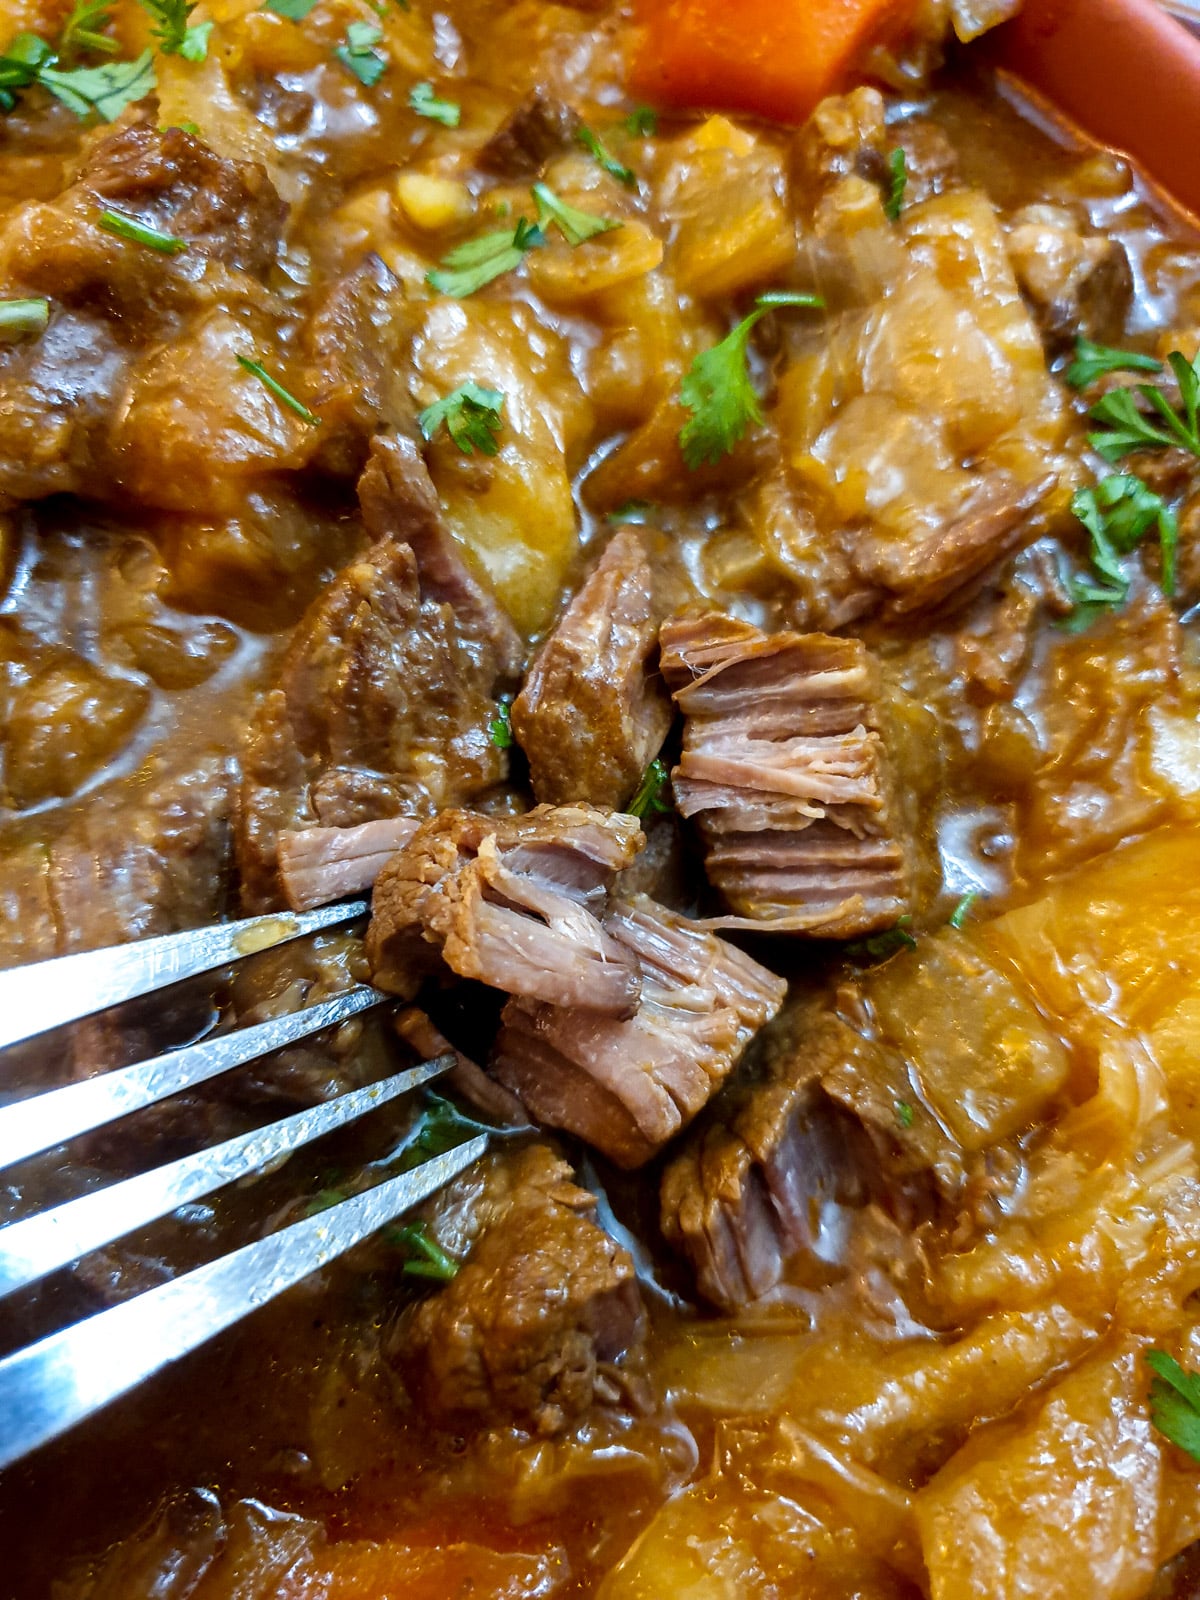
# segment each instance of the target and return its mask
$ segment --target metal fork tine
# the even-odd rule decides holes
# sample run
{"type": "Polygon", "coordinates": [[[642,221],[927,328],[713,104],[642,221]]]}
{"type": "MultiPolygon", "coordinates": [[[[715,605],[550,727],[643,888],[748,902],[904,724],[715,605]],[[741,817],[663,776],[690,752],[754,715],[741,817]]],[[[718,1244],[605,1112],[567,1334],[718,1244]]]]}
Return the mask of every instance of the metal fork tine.
{"type": "Polygon", "coordinates": [[[94,1316],[0,1361],[0,1470],[54,1438],[359,1243],[403,1211],[432,1194],[484,1153],[487,1137],[482,1135],[411,1171],[94,1316]]]}
{"type": "Polygon", "coordinates": [[[0,1169],[202,1082],[316,1032],[337,1024],[391,998],[372,987],[361,986],[307,1009],[209,1039],[121,1069],[110,1071],[0,1108],[0,1169]]]}
{"type": "Polygon", "coordinates": [[[366,900],[354,900],[301,914],[275,913],[171,935],[160,936],[100,950],[55,958],[0,973],[0,1049],[106,1008],[231,963],[243,957],[366,914],[370,907],[366,900]]]}
{"type": "Polygon", "coordinates": [[[89,1194],[0,1229],[0,1298],[200,1197],[291,1155],[303,1146],[441,1075],[453,1065],[455,1057],[447,1055],[225,1142],[89,1194]]]}

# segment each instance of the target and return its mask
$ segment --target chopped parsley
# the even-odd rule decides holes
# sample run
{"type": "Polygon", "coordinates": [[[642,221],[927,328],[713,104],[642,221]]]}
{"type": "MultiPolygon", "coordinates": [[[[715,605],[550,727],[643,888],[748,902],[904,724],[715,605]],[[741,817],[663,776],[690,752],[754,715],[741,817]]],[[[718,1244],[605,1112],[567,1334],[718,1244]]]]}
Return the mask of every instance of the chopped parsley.
{"type": "Polygon", "coordinates": [[[49,317],[49,300],[44,298],[0,300],[0,341],[11,342],[27,334],[41,332],[47,325],[49,317]]]}
{"type": "Polygon", "coordinates": [[[1144,1358],[1154,1374],[1149,1393],[1150,1415],[1154,1426],[1172,1443],[1200,1463],[1200,1376],[1186,1371],[1174,1358],[1159,1350],[1150,1350],[1144,1358]]]}
{"type": "MultiPolygon", "coordinates": [[[[134,60],[107,63],[97,67],[60,70],[53,65],[54,55],[39,39],[39,43],[47,51],[46,64],[39,67],[29,81],[37,81],[80,118],[94,114],[104,121],[111,122],[129,105],[142,99],[156,88],[152,51],[148,49],[134,60]]],[[[2,64],[11,58],[5,57],[0,63],[0,89],[6,88],[2,64]]]]}
{"type": "Polygon", "coordinates": [[[634,172],[611,155],[595,132],[586,126],[581,126],[577,133],[577,140],[607,174],[628,187],[635,187],[637,180],[634,172]]]}
{"type": "Polygon", "coordinates": [[[913,1106],[909,1102],[897,1101],[894,1106],[896,1121],[902,1129],[910,1129],[913,1125],[915,1115],[913,1106]]]}
{"type": "Polygon", "coordinates": [[[119,48],[117,41],[102,31],[112,23],[110,0],[76,0],[63,28],[59,42],[60,52],[90,52],[107,55],[116,54],[119,48]]]}
{"type": "Polygon", "coordinates": [[[972,890],[962,896],[948,919],[948,925],[957,930],[961,930],[971,914],[976,903],[980,897],[978,891],[972,890]]]}
{"type": "Polygon", "coordinates": [[[1065,374],[1067,383],[1074,388],[1086,388],[1102,377],[1112,373],[1126,371],[1163,372],[1162,363],[1151,357],[1139,353],[1125,351],[1101,345],[1080,337],[1076,341],[1074,359],[1065,374]]]}
{"type": "Polygon", "coordinates": [[[389,1243],[403,1250],[408,1256],[403,1268],[405,1274],[444,1283],[451,1282],[459,1270],[460,1262],[446,1252],[433,1237],[424,1220],[385,1230],[383,1237],[389,1243]]]}
{"type": "Polygon", "coordinates": [[[885,214],[893,222],[898,221],[903,208],[908,179],[905,150],[901,147],[896,147],[890,154],[888,162],[890,177],[890,186],[884,201],[885,214]]]}
{"type": "Polygon", "coordinates": [[[1157,385],[1137,384],[1136,389],[1120,388],[1105,395],[1091,408],[1089,416],[1107,430],[1088,433],[1089,444],[1112,464],[1131,452],[1179,446],[1200,458],[1200,424],[1196,413],[1200,404],[1200,356],[1192,363],[1178,352],[1172,352],[1167,359],[1179,385],[1183,409],[1177,411],[1157,385]],[[1135,393],[1150,405],[1155,415],[1150,417],[1138,407],[1135,393]]]}
{"type": "Polygon", "coordinates": [[[25,31],[15,36],[8,49],[0,58],[0,108],[8,112],[15,106],[18,93],[36,81],[42,69],[55,61],[54,53],[49,45],[37,35],[25,31]]]}
{"type": "Polygon", "coordinates": [[[625,120],[625,126],[634,137],[653,137],[658,131],[658,113],[651,107],[641,106],[634,109],[625,120]]]}
{"type": "Polygon", "coordinates": [[[99,216],[99,224],[106,231],[124,239],[138,244],[164,255],[176,255],[187,249],[186,241],[143,223],[114,210],[104,210],[99,216]]]}
{"type": "Polygon", "coordinates": [[[204,60],[213,26],[211,21],[191,25],[188,20],[195,7],[195,0],[138,0],[154,22],[154,35],[162,51],[167,54],[176,54],[195,63],[204,60]]]}
{"type": "Polygon", "coordinates": [[[497,703],[497,711],[489,723],[489,732],[493,745],[500,749],[507,749],[513,747],[514,739],[511,724],[511,703],[505,699],[497,703]]]}
{"type": "Polygon", "coordinates": [[[501,413],[505,399],[504,393],[468,381],[443,399],[436,402],[420,413],[418,424],[426,440],[431,440],[443,424],[453,443],[464,453],[470,455],[477,448],[483,455],[494,456],[498,451],[497,437],[502,424],[501,413]]]}
{"type": "Polygon", "coordinates": [[[755,309],[717,345],[695,357],[680,387],[680,399],[691,415],[680,431],[679,440],[686,464],[691,469],[716,462],[735,447],[751,424],[761,424],[763,419],[758,396],[749,377],[747,354],[749,335],[757,323],[770,309],[787,306],[823,308],[824,300],[812,294],[773,291],[758,296],[755,309]]]}
{"type": "Polygon", "coordinates": [[[1070,509],[1089,532],[1092,574],[1069,576],[1068,589],[1077,609],[1070,622],[1072,631],[1082,630],[1099,611],[1121,607],[1129,596],[1130,580],[1120,562],[1153,527],[1157,530],[1162,556],[1162,588],[1167,595],[1175,593],[1178,528],[1176,517],[1165,500],[1134,474],[1111,474],[1093,486],[1075,492],[1070,509]]]}
{"type": "Polygon", "coordinates": [[[434,92],[432,83],[425,81],[415,84],[409,95],[408,104],[415,113],[450,128],[458,128],[461,118],[461,107],[455,102],[437,98],[434,92]]]}
{"type": "Polygon", "coordinates": [[[606,514],[605,520],[611,524],[626,524],[645,525],[649,520],[654,507],[648,502],[637,500],[630,500],[606,514]]]}
{"type": "Polygon", "coordinates": [[[304,20],[315,7],[317,0],[263,0],[262,8],[288,20],[299,22],[304,20]]]}
{"type": "Polygon", "coordinates": [[[366,21],[356,21],[349,24],[344,43],[336,48],[335,55],[364,86],[370,87],[377,83],[387,65],[387,56],[376,48],[383,36],[381,29],[366,21]]]}
{"type": "Polygon", "coordinates": [[[427,1090],[423,1108],[396,1164],[399,1171],[408,1171],[435,1156],[445,1153],[480,1132],[496,1133],[494,1126],[468,1118],[449,1100],[427,1090]]]}
{"type": "Polygon", "coordinates": [[[621,227],[620,222],[596,216],[573,207],[559,197],[542,182],[533,184],[532,194],[537,206],[538,222],[544,230],[555,223],[570,244],[575,247],[600,234],[621,227]]]}
{"type": "Polygon", "coordinates": [[[544,245],[547,239],[543,229],[521,217],[514,232],[503,231],[486,234],[457,246],[444,257],[439,267],[427,273],[426,281],[437,291],[454,298],[464,298],[518,266],[528,251],[544,245]]]}
{"type": "Polygon", "coordinates": [[[271,394],[309,426],[320,426],[321,419],[313,413],[272,376],[256,361],[239,355],[235,358],[241,368],[256,377],[271,394]]]}
{"type": "Polygon", "coordinates": [[[668,769],[661,758],[657,758],[648,765],[637,790],[627,808],[627,813],[642,820],[651,813],[664,814],[671,812],[669,789],[670,783],[668,769]]]}
{"type": "Polygon", "coordinates": [[[905,915],[891,928],[861,940],[852,941],[844,947],[846,954],[857,961],[881,961],[904,949],[915,949],[917,942],[910,930],[911,916],[905,915]]]}

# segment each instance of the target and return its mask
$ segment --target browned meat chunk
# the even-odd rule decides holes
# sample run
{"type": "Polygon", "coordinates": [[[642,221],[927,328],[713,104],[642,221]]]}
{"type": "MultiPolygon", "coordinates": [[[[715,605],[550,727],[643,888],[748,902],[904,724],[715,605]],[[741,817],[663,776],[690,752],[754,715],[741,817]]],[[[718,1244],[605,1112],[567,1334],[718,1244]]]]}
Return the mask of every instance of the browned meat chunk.
{"type": "MultiPolygon", "coordinates": [[[[661,1190],[661,1224],[667,1241],[691,1260],[700,1293],[713,1304],[732,1313],[770,1293],[803,1261],[810,1269],[836,1250],[837,1224],[830,1219],[829,1207],[859,1205],[866,1199],[870,1149],[852,1120],[832,1107],[819,1082],[825,1050],[807,1040],[805,1051],[769,1051],[764,1072],[725,1091],[665,1170],[661,1190]]],[[[845,1028],[832,1016],[822,1020],[826,1025],[845,1028]]]]}
{"type": "Polygon", "coordinates": [[[783,633],[770,637],[735,619],[711,614],[675,620],[661,631],[663,671],[686,718],[682,756],[673,774],[677,807],[683,816],[698,818],[706,846],[708,874],[735,914],[723,924],[846,938],[892,925],[908,904],[909,876],[903,843],[898,837],[893,777],[883,735],[882,692],[875,662],[861,641],[814,634],[783,633]]]}
{"type": "Polygon", "coordinates": [[[279,834],[277,860],[285,900],[293,911],[302,911],[349,896],[371,887],[389,858],[410,838],[420,824],[412,817],[387,817],[349,827],[317,827],[279,834]]]}
{"type": "Polygon", "coordinates": [[[596,1400],[618,1401],[641,1349],[646,1326],[632,1260],[588,1215],[595,1199],[572,1183],[570,1169],[545,1146],[535,1144],[510,1155],[489,1156],[437,1201],[433,1229],[442,1247],[454,1254],[470,1253],[454,1279],[442,1290],[402,1313],[390,1341],[390,1352],[408,1380],[414,1399],[437,1421],[450,1426],[470,1421],[519,1426],[549,1436],[584,1416],[596,1400]]]}
{"type": "Polygon", "coordinates": [[[475,1062],[461,1052],[445,1037],[427,1014],[415,1006],[407,1006],[397,1012],[391,1022],[396,1034],[424,1061],[450,1054],[455,1058],[455,1065],[447,1073],[443,1081],[490,1121],[508,1126],[528,1126],[528,1119],[517,1097],[494,1080],[475,1062]]]}
{"type": "Polygon", "coordinates": [[[1062,351],[1080,334],[1105,344],[1121,340],[1134,289],[1130,263],[1122,243],[1081,226],[1068,207],[1035,203],[1016,212],[1008,223],[1008,251],[1021,291],[1032,308],[1044,340],[1051,352],[1062,351]]]}
{"type": "Polygon", "coordinates": [[[512,730],[528,758],[534,792],[539,800],[559,806],[580,800],[618,810],[629,801],[649,761],[659,752],[673,715],[669,700],[652,663],[656,640],[650,568],[638,533],[625,527],[612,537],[592,575],[580,590],[541,649],[512,708],[512,730]]]}
{"type": "Polygon", "coordinates": [[[635,1009],[641,987],[636,962],[603,928],[599,919],[614,876],[642,847],[642,834],[636,819],[583,807],[539,807],[524,817],[498,819],[451,809],[423,826],[378,876],[366,945],[376,985],[409,995],[435,948],[453,972],[520,996],[627,1018],[635,1009]]]}
{"type": "Polygon", "coordinates": [[[475,162],[481,170],[508,180],[536,177],[550,159],[570,147],[581,124],[579,116],[573,109],[541,89],[534,89],[484,145],[475,162]]]}
{"type": "Polygon", "coordinates": [[[614,905],[606,918],[605,931],[641,968],[641,1002],[634,1016],[624,1021],[582,1010],[513,999],[506,1007],[492,1068],[498,1078],[517,1093],[536,1121],[577,1134],[622,1166],[633,1169],[647,1161],[697,1114],[729,1075],[755,1031],[780,1008],[787,985],[737,948],[646,898],[614,905]]]}
{"type": "MultiPolygon", "coordinates": [[[[421,817],[482,793],[505,777],[507,759],[490,736],[496,682],[504,670],[509,636],[491,623],[483,596],[464,573],[455,588],[451,555],[435,544],[435,533],[410,516],[419,548],[430,551],[430,578],[409,544],[400,542],[404,519],[401,507],[392,508],[396,532],[386,531],[368,553],[345,569],[305,616],[285,658],[277,686],[261,703],[245,746],[238,843],[245,898],[250,908],[268,908],[283,898],[277,867],[280,834],[314,827],[348,827],[401,815],[421,817]],[[462,610],[451,602],[462,591],[462,610]]],[[[394,485],[408,474],[416,483],[410,497],[421,505],[427,493],[424,469],[414,451],[397,441],[378,440],[372,450],[369,524],[390,505],[380,479],[394,485]]]]}

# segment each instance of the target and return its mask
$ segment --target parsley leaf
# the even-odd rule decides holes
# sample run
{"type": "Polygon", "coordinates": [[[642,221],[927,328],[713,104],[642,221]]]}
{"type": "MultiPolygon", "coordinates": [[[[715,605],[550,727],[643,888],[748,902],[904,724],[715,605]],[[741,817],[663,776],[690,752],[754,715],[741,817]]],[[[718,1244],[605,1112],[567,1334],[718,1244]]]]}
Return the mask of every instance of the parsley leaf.
{"type": "Polygon", "coordinates": [[[1065,374],[1067,384],[1075,388],[1085,388],[1101,377],[1115,372],[1128,371],[1163,372],[1162,363],[1151,357],[1138,353],[1124,351],[1094,343],[1082,337],[1076,339],[1075,358],[1065,374]]]}
{"type": "Polygon", "coordinates": [[[495,1127],[466,1117],[450,1100],[426,1090],[425,1104],[396,1165],[399,1172],[406,1172],[435,1156],[445,1153],[479,1132],[496,1133],[495,1127]]]}
{"type": "Polygon", "coordinates": [[[49,300],[44,298],[0,300],[0,342],[12,342],[29,333],[41,332],[47,326],[49,317],[49,300]]]}
{"type": "Polygon", "coordinates": [[[459,1270],[460,1262],[444,1250],[433,1237],[426,1222],[418,1221],[407,1225],[386,1229],[383,1236],[387,1242],[405,1251],[409,1258],[402,1267],[405,1274],[445,1283],[451,1282],[459,1270]]]}
{"type": "Polygon", "coordinates": [[[382,37],[382,30],[370,23],[356,20],[348,25],[345,43],[336,48],[335,55],[365,86],[371,87],[379,80],[387,65],[387,57],[375,47],[382,37]]]}
{"type": "Polygon", "coordinates": [[[901,147],[896,147],[889,155],[890,188],[884,202],[885,215],[894,222],[899,220],[903,207],[908,180],[905,150],[901,147]]]}
{"type": "Polygon", "coordinates": [[[497,711],[489,723],[489,732],[493,745],[500,749],[507,749],[513,747],[514,739],[511,724],[511,705],[509,701],[504,700],[497,702],[497,711]]]}
{"type": "Polygon", "coordinates": [[[0,108],[6,111],[13,110],[19,92],[38,80],[40,71],[56,59],[50,46],[36,34],[24,32],[15,36],[8,49],[0,58],[0,108]]]}
{"type": "Polygon", "coordinates": [[[506,398],[502,392],[486,388],[469,381],[419,413],[418,424],[425,439],[430,441],[443,423],[453,443],[464,453],[470,455],[476,447],[483,455],[494,456],[498,451],[497,436],[501,427],[501,412],[506,398]]]}
{"type": "Polygon", "coordinates": [[[113,121],[129,105],[144,98],[156,88],[152,51],[148,49],[134,60],[108,63],[97,67],[61,71],[49,65],[39,67],[35,79],[78,116],[85,117],[93,113],[106,122],[113,121]]]}
{"type": "Polygon", "coordinates": [[[318,0],[264,0],[260,9],[269,11],[286,19],[297,22],[303,21],[313,9],[318,0]]]}
{"type": "Polygon", "coordinates": [[[320,426],[321,419],[313,413],[266,371],[260,363],[239,355],[235,358],[240,367],[257,378],[269,392],[310,426],[320,426]]]}
{"type": "Polygon", "coordinates": [[[545,244],[546,236],[541,228],[521,218],[512,234],[504,231],[486,234],[457,246],[444,257],[439,267],[426,274],[426,281],[437,291],[454,298],[464,298],[519,265],[527,251],[545,244]]]}
{"type": "Polygon", "coordinates": [[[844,946],[845,954],[858,961],[881,961],[904,949],[916,949],[917,942],[910,930],[911,916],[905,915],[900,918],[895,926],[863,939],[852,941],[844,946]]]}
{"type": "Polygon", "coordinates": [[[113,210],[105,210],[100,213],[99,223],[102,228],[115,235],[165,255],[176,255],[187,249],[186,241],[113,210]]]}
{"type": "Polygon", "coordinates": [[[634,137],[652,137],[657,133],[658,123],[658,113],[652,108],[645,106],[641,106],[634,109],[625,120],[625,126],[634,137]]]}
{"type": "Polygon", "coordinates": [[[630,500],[606,514],[605,521],[611,524],[623,524],[646,525],[654,508],[649,502],[638,500],[630,500]]]}
{"type": "Polygon", "coordinates": [[[783,306],[823,307],[824,302],[819,296],[778,291],[759,295],[755,309],[717,345],[695,357],[680,387],[681,402],[693,414],[680,430],[679,439],[686,464],[691,469],[716,462],[735,447],[750,425],[763,422],[759,399],[749,377],[747,355],[749,335],[762,316],[771,308],[783,306]]]}
{"type": "MultiPolygon", "coordinates": [[[[1165,500],[1134,474],[1113,474],[1099,481],[1095,486],[1077,491],[1072,498],[1071,510],[1091,535],[1090,558],[1098,578],[1073,576],[1067,583],[1076,605],[1097,609],[1120,607],[1127,599],[1130,583],[1119,558],[1129,554],[1152,527],[1157,529],[1162,555],[1162,588],[1167,595],[1175,593],[1178,532],[1177,519],[1165,500]]],[[[1085,627],[1091,616],[1081,616],[1078,624],[1085,627]]]]}
{"type": "Polygon", "coordinates": [[[1136,393],[1150,405],[1161,422],[1161,426],[1139,409],[1132,389],[1122,388],[1105,395],[1090,410],[1090,417],[1110,431],[1088,433],[1089,444],[1108,461],[1114,463],[1133,451],[1179,446],[1200,458],[1200,424],[1197,413],[1200,402],[1200,354],[1192,364],[1180,352],[1172,352],[1167,359],[1179,385],[1183,408],[1182,412],[1175,409],[1158,386],[1143,384],[1136,385],[1136,393]]]}
{"type": "Polygon", "coordinates": [[[461,119],[461,107],[455,102],[436,98],[431,82],[426,81],[415,84],[410,92],[408,102],[411,109],[419,115],[438,122],[447,127],[454,128],[458,127],[461,119]]]}
{"type": "Polygon", "coordinates": [[[915,1115],[913,1106],[909,1102],[897,1101],[894,1106],[896,1121],[902,1129],[910,1129],[913,1125],[915,1115]]]}
{"type": "Polygon", "coordinates": [[[979,891],[969,891],[962,896],[948,919],[948,925],[957,930],[961,930],[969,917],[979,897],[979,891]]]}
{"type": "Polygon", "coordinates": [[[197,62],[205,58],[208,42],[213,26],[212,21],[189,26],[189,18],[195,7],[195,0],[138,0],[155,24],[153,31],[162,51],[167,54],[177,54],[190,61],[197,62]]]}
{"type": "Polygon", "coordinates": [[[1150,1350],[1144,1358],[1154,1374],[1149,1393],[1151,1419],[1154,1425],[1168,1440],[1182,1449],[1196,1461],[1200,1461],[1200,1376],[1188,1372],[1173,1358],[1160,1350],[1150,1350]]]}
{"type": "Polygon", "coordinates": [[[581,125],[577,132],[577,140],[607,174],[628,187],[636,187],[637,177],[632,170],[612,156],[595,133],[585,125],[581,125]]]}
{"type": "Polygon", "coordinates": [[[647,767],[636,792],[626,809],[628,814],[643,820],[649,813],[668,814],[672,808],[668,793],[670,785],[668,770],[662,758],[656,758],[647,767]]]}
{"type": "Polygon", "coordinates": [[[118,42],[102,31],[111,24],[110,0],[76,0],[64,26],[59,41],[59,51],[70,52],[90,51],[107,55],[116,54],[119,48],[118,42]]]}
{"type": "Polygon", "coordinates": [[[539,224],[545,229],[556,223],[567,240],[574,248],[599,234],[622,227],[620,222],[599,217],[570,206],[543,183],[539,182],[533,185],[532,192],[537,208],[539,224]]]}

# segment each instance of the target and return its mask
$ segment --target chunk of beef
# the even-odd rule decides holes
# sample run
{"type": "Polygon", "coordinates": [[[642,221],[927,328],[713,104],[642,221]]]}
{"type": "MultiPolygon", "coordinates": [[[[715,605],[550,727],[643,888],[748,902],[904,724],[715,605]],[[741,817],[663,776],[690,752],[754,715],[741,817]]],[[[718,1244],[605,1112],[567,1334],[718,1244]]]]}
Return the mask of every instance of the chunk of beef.
{"type": "Polygon", "coordinates": [[[634,528],[622,528],[612,537],[592,575],[580,589],[539,652],[512,707],[512,728],[530,763],[531,782],[538,799],[556,805],[582,800],[617,809],[629,801],[646,767],[660,749],[671,722],[671,705],[652,662],[656,644],[650,568],[640,537],[634,528]]]}
{"type": "MultiPolygon", "coordinates": [[[[701,1295],[731,1314],[768,1294],[795,1272],[798,1261],[818,1266],[838,1233],[829,1208],[862,1205],[870,1193],[871,1150],[853,1120],[834,1108],[820,1086],[824,1049],[807,1039],[808,1049],[768,1052],[764,1071],[725,1090],[664,1171],[661,1189],[661,1223],[665,1239],[691,1261],[701,1295]]],[[[825,1024],[845,1027],[830,1016],[825,1024]]]]}
{"type": "Polygon", "coordinates": [[[408,995],[436,949],[453,972],[520,996],[627,1018],[635,1009],[640,989],[636,963],[603,928],[599,919],[614,875],[642,848],[642,834],[635,818],[582,807],[539,807],[524,817],[505,818],[449,809],[423,826],[379,875],[366,945],[376,985],[408,995]]]}
{"type": "Polygon", "coordinates": [[[487,1157],[434,1203],[433,1229],[444,1249],[469,1256],[449,1285],[402,1313],[389,1342],[390,1354],[405,1375],[414,1398],[436,1422],[453,1427],[468,1422],[517,1426],[549,1436],[583,1417],[596,1400],[619,1400],[644,1341],[645,1321],[631,1258],[588,1215],[595,1198],[572,1183],[570,1169],[544,1145],[534,1143],[513,1154],[499,1153],[487,1157]]]}
{"type": "Polygon", "coordinates": [[[549,160],[572,146],[582,121],[574,110],[542,89],[534,89],[482,147],[475,164],[484,171],[507,180],[518,180],[537,176],[549,160]]]}
{"type": "Polygon", "coordinates": [[[1081,335],[1103,343],[1120,342],[1133,293],[1132,270],[1121,242],[1084,229],[1067,207],[1036,203],[1018,210],[1007,222],[1007,249],[1022,293],[1033,310],[1045,343],[1053,355],[1066,349],[1081,335]]]}
{"type": "Polygon", "coordinates": [[[605,932],[637,962],[641,975],[641,1002],[628,1021],[580,1009],[513,999],[506,1007],[491,1069],[517,1095],[538,1122],[577,1134],[626,1169],[644,1164],[694,1117],[727,1078],[755,1031],[779,1009],[787,986],[749,956],[695,924],[644,898],[614,904],[605,920],[605,932]]]}
{"type": "Polygon", "coordinates": [[[415,1006],[401,1008],[391,1021],[397,1035],[414,1050],[423,1062],[449,1054],[455,1057],[455,1065],[446,1074],[444,1082],[491,1121],[513,1127],[528,1126],[528,1119],[518,1098],[494,1080],[475,1062],[461,1052],[445,1037],[427,1014],[415,1006]]]}
{"type": "Polygon", "coordinates": [[[344,570],[308,612],[288,649],[278,683],[258,708],[245,748],[238,835],[238,857],[248,906],[265,909],[283,899],[277,860],[280,834],[314,827],[350,827],[399,815],[426,816],[484,792],[505,777],[507,759],[490,736],[495,687],[509,659],[510,632],[493,616],[484,596],[444,545],[423,466],[412,447],[395,440],[378,440],[363,484],[367,521],[381,532],[374,547],[344,570]],[[421,558],[400,536],[410,529],[421,558]]]}
{"type": "Polygon", "coordinates": [[[416,819],[407,817],[386,817],[348,827],[317,827],[280,833],[277,846],[277,861],[284,897],[291,910],[302,911],[370,889],[387,861],[412,835],[419,825],[416,819]]]}
{"type": "Polygon", "coordinates": [[[677,807],[685,817],[698,817],[706,848],[708,873],[734,912],[723,924],[844,938],[892,925],[906,908],[910,877],[905,842],[899,836],[878,669],[862,642],[819,634],[782,633],[769,638],[748,624],[712,613],[674,620],[661,631],[663,671],[686,718],[681,760],[673,775],[677,807]]]}

